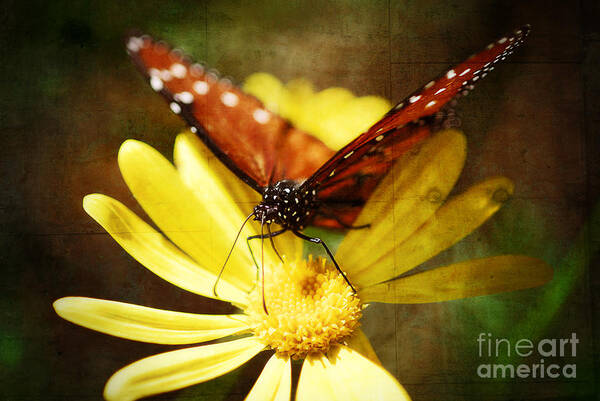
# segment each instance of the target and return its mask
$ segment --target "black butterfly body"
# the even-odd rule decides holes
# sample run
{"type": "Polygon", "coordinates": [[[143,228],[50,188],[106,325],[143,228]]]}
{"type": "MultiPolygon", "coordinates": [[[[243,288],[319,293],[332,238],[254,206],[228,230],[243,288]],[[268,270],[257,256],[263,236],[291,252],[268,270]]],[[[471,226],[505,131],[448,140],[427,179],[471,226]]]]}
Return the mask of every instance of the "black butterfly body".
{"type": "Polygon", "coordinates": [[[317,193],[316,189],[301,191],[301,182],[290,180],[281,180],[274,184],[268,186],[264,189],[262,202],[254,208],[254,219],[269,224],[275,223],[281,226],[286,230],[301,230],[309,224],[313,214],[319,207],[319,203],[317,197],[317,193]]]}

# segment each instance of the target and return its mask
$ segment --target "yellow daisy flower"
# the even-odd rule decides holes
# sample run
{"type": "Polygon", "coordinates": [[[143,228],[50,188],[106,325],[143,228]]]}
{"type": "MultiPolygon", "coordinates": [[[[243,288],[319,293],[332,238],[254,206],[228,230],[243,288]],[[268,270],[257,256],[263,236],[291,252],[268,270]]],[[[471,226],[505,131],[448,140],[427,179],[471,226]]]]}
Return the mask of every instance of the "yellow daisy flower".
{"type": "MultiPolygon", "coordinates": [[[[106,384],[104,395],[107,400],[132,400],[204,382],[234,370],[265,349],[275,350],[246,400],[289,400],[291,392],[291,358],[304,358],[296,400],[345,400],[349,399],[410,400],[405,390],[379,363],[371,345],[358,326],[363,307],[370,302],[416,303],[441,301],[528,288],[546,283],[552,276],[552,269],[540,260],[524,256],[506,255],[463,262],[396,278],[460,240],[491,216],[512,193],[512,184],[504,177],[491,178],[444,203],[462,168],[465,156],[465,139],[461,133],[452,130],[440,132],[397,163],[372,196],[356,223],[371,223],[370,229],[349,231],[334,256],[358,291],[355,295],[329,261],[319,258],[302,259],[302,241],[290,234],[276,237],[276,246],[285,257],[282,264],[268,244],[256,251],[264,253],[265,285],[256,285],[256,270],[248,252],[236,248],[218,285],[218,299],[230,302],[243,312],[229,315],[204,315],[161,310],[126,303],[80,297],[65,297],[53,303],[58,315],[82,326],[127,339],[164,344],[191,344],[226,339],[209,345],[201,345],[155,355],[133,363],[116,372],[106,384]],[[263,294],[269,313],[263,309],[263,294]]],[[[244,218],[259,200],[259,196],[217,161],[191,132],[177,136],[174,157],[176,168],[151,147],[138,141],[126,140],[119,152],[119,165],[125,180],[138,202],[163,233],[158,232],[115,199],[99,194],[87,195],[83,208],[133,257],[160,277],[184,289],[214,299],[213,288],[219,269],[244,218]]],[[[258,227],[248,224],[242,236],[255,235],[258,227]]]]}
{"type": "MultiPolygon", "coordinates": [[[[380,400],[410,399],[401,385],[380,365],[367,339],[357,326],[363,305],[331,264],[320,258],[303,260],[301,240],[293,236],[279,236],[276,247],[285,257],[283,264],[268,245],[264,247],[265,293],[269,314],[263,312],[261,288],[255,285],[255,268],[248,252],[234,252],[217,287],[219,298],[240,308],[244,313],[229,315],[203,315],[161,310],[119,302],[81,297],[66,297],[55,301],[54,308],[61,317],[83,326],[112,335],[134,340],[164,344],[193,344],[224,338],[228,341],[182,349],[145,358],[125,367],[113,375],[107,383],[104,394],[107,400],[131,400],[204,382],[235,369],[263,350],[272,348],[277,351],[270,359],[247,398],[251,400],[288,400],[291,393],[291,358],[306,358],[297,392],[297,400],[332,399],[351,399],[366,394],[376,394],[380,400]]],[[[219,268],[246,213],[257,202],[256,195],[211,156],[195,135],[187,133],[177,136],[175,148],[176,169],[158,152],[142,142],[127,140],[119,150],[119,165],[125,181],[138,201],[164,235],[155,230],[118,201],[102,194],[88,195],[84,200],[84,209],[129,253],[150,270],[179,287],[203,296],[215,298],[213,288],[219,268]]],[[[256,226],[245,229],[244,235],[256,235],[256,226]]]]}

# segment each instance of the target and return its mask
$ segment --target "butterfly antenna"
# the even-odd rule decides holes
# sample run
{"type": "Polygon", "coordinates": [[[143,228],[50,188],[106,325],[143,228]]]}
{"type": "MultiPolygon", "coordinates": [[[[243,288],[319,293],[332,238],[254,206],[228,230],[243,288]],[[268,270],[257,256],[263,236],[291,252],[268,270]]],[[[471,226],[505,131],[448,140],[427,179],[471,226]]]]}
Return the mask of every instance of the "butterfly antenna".
{"type": "Polygon", "coordinates": [[[264,216],[261,222],[261,279],[262,295],[262,299],[263,309],[268,316],[268,312],[265,299],[265,289],[264,268],[264,233],[263,229],[264,223],[264,216]]]}
{"type": "Polygon", "coordinates": [[[254,216],[254,212],[253,212],[247,216],[239,230],[236,236],[232,246],[219,272],[217,278],[213,287],[213,292],[214,296],[218,298],[217,290],[217,286],[220,279],[224,271],[226,265],[232,253],[236,243],[244,227],[251,217],[254,216]]]}

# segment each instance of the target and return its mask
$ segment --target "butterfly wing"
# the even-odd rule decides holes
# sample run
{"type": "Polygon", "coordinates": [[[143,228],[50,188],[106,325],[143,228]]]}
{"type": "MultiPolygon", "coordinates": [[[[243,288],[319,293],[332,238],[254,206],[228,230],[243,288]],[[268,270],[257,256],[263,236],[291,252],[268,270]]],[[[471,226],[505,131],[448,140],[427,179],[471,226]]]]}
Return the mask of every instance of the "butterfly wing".
{"type": "Polygon", "coordinates": [[[341,227],[350,226],[377,184],[389,169],[391,163],[442,125],[448,103],[453,99],[468,92],[478,80],[486,76],[498,62],[505,60],[523,41],[531,28],[527,25],[490,44],[484,49],[430,82],[391,109],[382,119],[339,151],[314,174],[302,184],[302,190],[318,189],[318,198],[323,206],[317,212],[312,224],[333,227],[341,227]]]}
{"type": "Polygon", "coordinates": [[[147,36],[129,36],[126,40],[127,51],[138,68],[149,82],[151,87],[165,98],[174,113],[180,115],[224,164],[249,185],[260,193],[271,182],[285,178],[294,179],[304,179],[314,173],[322,164],[333,156],[334,152],[319,140],[291,126],[287,121],[267,110],[259,100],[245,93],[225,79],[219,79],[216,74],[193,62],[179,50],[173,50],[164,43],[155,41],[147,36]],[[311,156],[305,159],[296,157],[297,149],[306,148],[311,156]]]}
{"type": "Polygon", "coordinates": [[[318,209],[312,224],[332,228],[342,228],[351,226],[369,197],[379,182],[388,171],[392,162],[421,142],[431,134],[433,123],[429,124],[409,123],[403,127],[395,130],[371,146],[363,146],[354,151],[348,152],[344,163],[340,163],[336,170],[332,170],[329,175],[319,187],[318,198],[322,206],[318,209]]]}

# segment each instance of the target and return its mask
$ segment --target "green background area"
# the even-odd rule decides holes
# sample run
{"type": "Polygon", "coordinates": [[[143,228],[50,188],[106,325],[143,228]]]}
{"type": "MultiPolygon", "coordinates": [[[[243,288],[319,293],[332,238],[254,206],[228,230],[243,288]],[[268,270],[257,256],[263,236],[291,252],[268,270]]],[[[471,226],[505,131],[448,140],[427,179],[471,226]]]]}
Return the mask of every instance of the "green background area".
{"type": "MultiPolygon", "coordinates": [[[[267,71],[285,80],[306,76],[320,88],[343,86],[359,95],[378,94],[396,102],[440,73],[513,28],[529,22],[534,28],[525,46],[459,103],[457,110],[468,140],[468,161],[455,193],[490,175],[506,175],[515,181],[515,195],[494,218],[454,247],[428,262],[423,269],[475,257],[514,253],[540,257],[555,268],[555,279],[546,287],[495,296],[424,305],[371,305],[362,324],[386,368],[399,379],[415,400],[600,400],[599,332],[600,276],[598,269],[600,177],[600,88],[598,74],[600,47],[600,8],[595,0],[571,2],[470,0],[454,1],[218,1],[78,2],[74,1],[4,2],[0,29],[1,75],[0,152],[0,233],[2,277],[0,287],[0,399],[100,400],[104,383],[114,371],[135,360],[173,347],[144,344],[110,337],[64,322],[53,313],[51,302],[66,295],[91,296],[180,311],[221,313],[232,311],[227,305],[202,299],[163,282],[127,255],[82,209],[82,196],[96,191],[118,198],[146,218],[120,178],[116,158],[119,145],[127,138],[143,139],[171,159],[174,136],[185,127],[136,72],[124,51],[123,36],[133,27],[169,41],[239,82],[253,72],[267,71]],[[510,340],[579,337],[577,357],[545,358],[545,363],[577,364],[577,378],[481,379],[476,374],[481,363],[539,364],[540,355],[524,358],[503,352],[497,357],[480,356],[476,340],[481,332],[510,340]]],[[[155,399],[242,400],[260,371],[266,359],[262,354],[231,375],[155,399]]]]}

